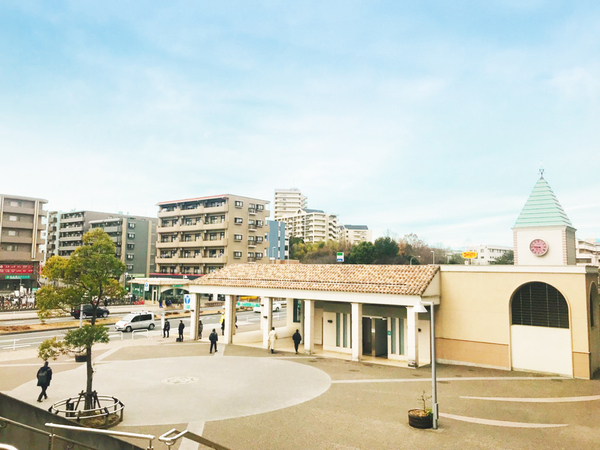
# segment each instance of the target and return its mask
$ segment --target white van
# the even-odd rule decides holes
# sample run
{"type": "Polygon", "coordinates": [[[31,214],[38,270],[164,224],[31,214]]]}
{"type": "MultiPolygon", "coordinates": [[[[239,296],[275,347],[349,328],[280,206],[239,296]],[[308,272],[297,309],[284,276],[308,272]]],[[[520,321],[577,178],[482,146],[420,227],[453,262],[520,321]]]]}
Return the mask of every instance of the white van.
{"type": "Polygon", "coordinates": [[[120,331],[130,332],[135,329],[146,329],[151,330],[155,329],[154,316],[152,312],[144,311],[138,312],[133,312],[125,316],[115,324],[115,330],[120,331]]]}
{"type": "MultiPolygon", "coordinates": [[[[283,308],[287,306],[287,302],[283,301],[278,301],[274,300],[273,303],[273,309],[272,307],[273,312],[278,312],[283,308]]],[[[256,312],[260,313],[261,311],[261,306],[257,306],[259,307],[253,307],[253,311],[256,312]]]]}

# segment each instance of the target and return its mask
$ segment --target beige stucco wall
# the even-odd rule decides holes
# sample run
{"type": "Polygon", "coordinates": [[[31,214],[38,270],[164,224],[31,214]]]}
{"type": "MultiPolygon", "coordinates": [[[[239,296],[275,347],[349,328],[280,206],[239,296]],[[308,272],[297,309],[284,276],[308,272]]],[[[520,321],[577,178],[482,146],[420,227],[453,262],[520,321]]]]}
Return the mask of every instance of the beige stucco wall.
{"type": "Polygon", "coordinates": [[[586,274],[583,268],[576,273],[573,269],[561,273],[560,269],[537,272],[533,267],[528,272],[522,268],[512,271],[508,268],[480,271],[475,267],[445,270],[442,266],[441,277],[441,301],[436,317],[436,340],[440,345],[439,360],[479,364],[489,366],[510,368],[510,299],[517,288],[526,283],[534,281],[544,282],[553,286],[563,294],[569,306],[569,313],[571,326],[572,348],[574,355],[574,375],[588,378],[581,355],[589,355],[588,312],[589,279],[598,275],[586,274]]]}

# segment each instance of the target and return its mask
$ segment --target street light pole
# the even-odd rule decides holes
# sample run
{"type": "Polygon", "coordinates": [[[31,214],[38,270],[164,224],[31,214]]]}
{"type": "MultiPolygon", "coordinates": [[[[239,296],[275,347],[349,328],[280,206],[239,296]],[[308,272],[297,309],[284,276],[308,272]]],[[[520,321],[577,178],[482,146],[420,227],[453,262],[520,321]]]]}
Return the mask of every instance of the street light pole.
{"type": "Polygon", "coordinates": [[[414,308],[414,312],[427,312],[423,305],[428,305],[430,308],[431,355],[432,390],[432,405],[433,425],[433,429],[438,429],[439,415],[438,406],[437,385],[436,362],[436,353],[435,330],[434,307],[433,302],[426,302],[424,303],[419,300],[417,304],[414,308]]]}
{"type": "Polygon", "coordinates": [[[435,264],[435,251],[432,250],[431,252],[432,254],[432,264],[435,264]]]}

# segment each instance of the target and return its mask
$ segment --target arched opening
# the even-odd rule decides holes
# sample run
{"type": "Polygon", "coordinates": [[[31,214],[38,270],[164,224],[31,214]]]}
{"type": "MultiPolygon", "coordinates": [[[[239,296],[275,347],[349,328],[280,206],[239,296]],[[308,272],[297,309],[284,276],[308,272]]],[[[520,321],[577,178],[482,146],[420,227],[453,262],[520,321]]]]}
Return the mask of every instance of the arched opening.
{"type": "Polygon", "coordinates": [[[572,376],[573,372],[571,338],[568,302],[559,290],[549,284],[542,282],[529,282],[519,287],[512,295],[510,303],[511,319],[511,346],[512,368],[519,370],[529,370],[567,375],[572,376]]]}
{"type": "Polygon", "coordinates": [[[569,328],[569,314],[567,302],[562,294],[555,288],[547,283],[539,282],[530,282],[520,287],[513,295],[511,302],[511,309],[512,325],[522,325],[543,327],[564,328],[569,328]]]}

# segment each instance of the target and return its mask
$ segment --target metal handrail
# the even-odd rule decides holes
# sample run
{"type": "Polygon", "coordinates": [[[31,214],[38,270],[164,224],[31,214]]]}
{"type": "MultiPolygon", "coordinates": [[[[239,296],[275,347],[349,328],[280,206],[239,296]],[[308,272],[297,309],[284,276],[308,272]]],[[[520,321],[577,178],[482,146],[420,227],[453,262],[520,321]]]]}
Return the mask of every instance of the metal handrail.
{"type": "MultiPolygon", "coordinates": [[[[49,450],[53,450],[53,445],[55,437],[60,440],[65,442],[86,448],[92,450],[98,450],[94,447],[92,447],[74,440],[64,437],[56,435],[52,432],[52,433],[29,426],[0,416],[0,424],[7,423],[27,430],[31,432],[36,433],[47,436],[49,440],[49,450]]],[[[75,429],[80,430],[80,427],[72,427],[75,429]]]]}
{"type": "Polygon", "coordinates": [[[180,432],[176,429],[172,429],[158,437],[159,441],[163,442],[167,445],[170,450],[172,446],[176,443],[176,441],[184,437],[195,442],[215,450],[231,450],[226,447],[220,445],[211,441],[188,430],[184,430],[183,432],[180,432]],[[178,433],[174,435],[174,433],[178,433]]]}
{"type": "Polygon", "coordinates": [[[73,426],[50,423],[46,423],[45,426],[52,428],[52,433],[54,436],[54,428],[65,429],[74,431],[85,432],[95,434],[101,434],[105,435],[127,437],[137,439],[144,439],[148,440],[147,450],[154,450],[153,443],[155,436],[153,435],[134,433],[126,432],[114,431],[99,429],[85,428],[73,426]]]}

